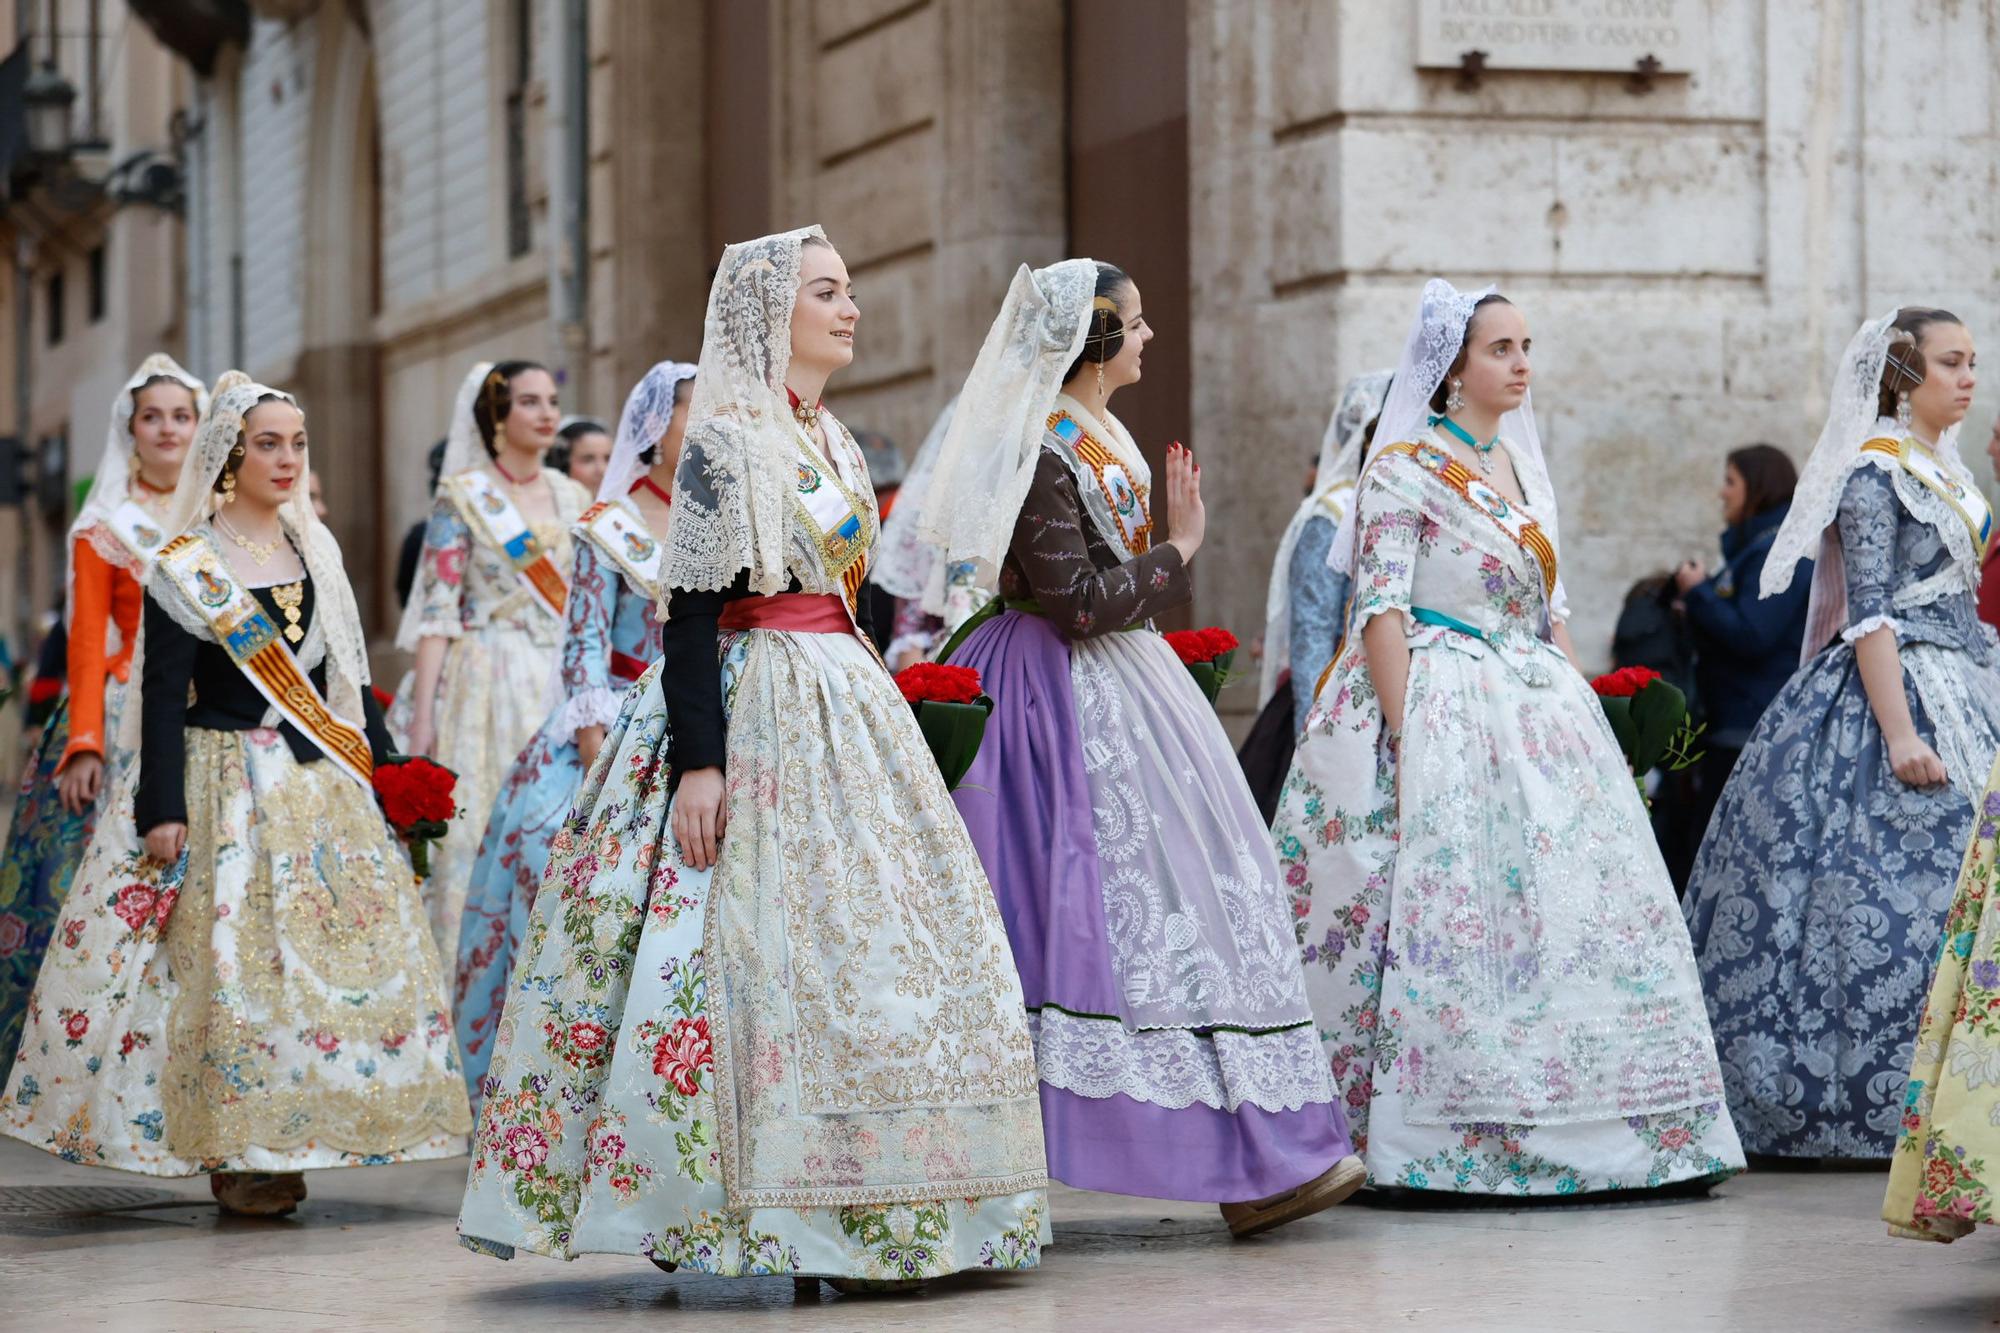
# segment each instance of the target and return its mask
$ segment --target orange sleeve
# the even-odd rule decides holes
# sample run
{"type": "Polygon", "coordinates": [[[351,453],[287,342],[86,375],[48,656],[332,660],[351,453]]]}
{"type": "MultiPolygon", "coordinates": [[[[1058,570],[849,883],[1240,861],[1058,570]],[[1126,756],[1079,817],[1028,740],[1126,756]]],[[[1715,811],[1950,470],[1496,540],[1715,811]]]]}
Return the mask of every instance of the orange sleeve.
{"type": "Polygon", "coordinates": [[[73,544],[74,582],[67,653],[69,704],[69,738],[58,771],[75,755],[87,753],[105,755],[107,748],[103,734],[107,631],[111,616],[115,577],[120,571],[104,559],[86,539],[80,538],[73,544]]]}

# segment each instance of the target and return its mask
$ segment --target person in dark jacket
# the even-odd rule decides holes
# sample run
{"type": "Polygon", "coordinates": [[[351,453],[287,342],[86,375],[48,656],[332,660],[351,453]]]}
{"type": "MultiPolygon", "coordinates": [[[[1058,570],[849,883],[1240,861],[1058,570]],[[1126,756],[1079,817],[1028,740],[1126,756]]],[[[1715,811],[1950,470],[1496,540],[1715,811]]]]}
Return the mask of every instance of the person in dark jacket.
{"type": "MultiPolygon", "coordinates": [[[[1766,599],[1757,595],[1766,557],[1791,504],[1798,474],[1789,456],[1771,444],[1755,443],[1728,454],[1721,496],[1726,529],[1721,538],[1723,565],[1711,576],[1698,561],[1686,561],[1674,576],[1695,649],[1695,708],[1707,727],[1700,740],[1705,755],[1697,770],[1694,842],[1697,847],[1727,777],[1765,708],[1798,668],[1812,580],[1809,561],[1802,561],[1785,592],[1766,599]]],[[[1674,866],[1676,884],[1684,887],[1689,866],[1674,866]]]]}

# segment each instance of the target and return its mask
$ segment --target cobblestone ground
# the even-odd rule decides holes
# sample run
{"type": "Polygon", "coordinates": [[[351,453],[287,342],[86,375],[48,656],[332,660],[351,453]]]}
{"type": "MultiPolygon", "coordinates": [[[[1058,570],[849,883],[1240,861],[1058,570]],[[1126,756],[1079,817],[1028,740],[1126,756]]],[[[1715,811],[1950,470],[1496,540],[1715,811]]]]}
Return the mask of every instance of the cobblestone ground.
{"type": "Polygon", "coordinates": [[[816,1329],[1185,1330],[1383,1329],[1886,1329],[1991,1327],[2000,1317],[2000,1233],[1983,1233],[1948,1247],[1890,1240],[1874,1217],[1882,1196],[1880,1173],[1757,1173],[1731,1182],[1709,1200],[1606,1208],[1399,1210],[1351,1205],[1249,1242],[1232,1242],[1212,1209],[1057,1190],[1055,1243],[1037,1274],[956,1278],[913,1298],[841,1298],[824,1288],[804,1297],[784,1278],[733,1282],[661,1273],[641,1262],[599,1255],[566,1265],[525,1257],[504,1265],[460,1250],[452,1233],[463,1165],[455,1162],[313,1174],[310,1200],[294,1219],[264,1223],[218,1216],[203,1180],[164,1182],[64,1165],[12,1141],[0,1141],[0,1328],[282,1330],[663,1328],[688,1315],[816,1329]]]}

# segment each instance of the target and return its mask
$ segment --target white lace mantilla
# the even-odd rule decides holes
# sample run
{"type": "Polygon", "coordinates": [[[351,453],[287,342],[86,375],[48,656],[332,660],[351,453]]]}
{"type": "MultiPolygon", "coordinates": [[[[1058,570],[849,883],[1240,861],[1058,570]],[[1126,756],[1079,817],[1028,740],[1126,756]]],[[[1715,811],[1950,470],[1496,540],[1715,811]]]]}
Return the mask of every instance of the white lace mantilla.
{"type": "Polygon", "coordinates": [[[1268,1112],[1295,1111],[1309,1104],[1331,1103],[1334,1095],[1328,1068],[1311,1024],[1265,1033],[1222,1031],[1199,1033],[1183,1029],[1130,1031],[1114,1019],[1080,1017],[1052,1008],[1028,1015],[1043,1083],[1092,1100],[1122,1094],[1140,1102],[1176,1111],[1198,1103],[1232,1113],[1246,1102],[1268,1112]]]}

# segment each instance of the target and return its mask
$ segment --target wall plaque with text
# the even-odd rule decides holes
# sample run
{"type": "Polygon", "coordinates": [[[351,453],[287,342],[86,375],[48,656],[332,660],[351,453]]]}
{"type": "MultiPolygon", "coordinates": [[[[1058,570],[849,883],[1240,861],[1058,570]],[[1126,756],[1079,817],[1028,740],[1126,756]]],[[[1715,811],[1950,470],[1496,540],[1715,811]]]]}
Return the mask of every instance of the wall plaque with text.
{"type": "Polygon", "coordinates": [[[1485,69],[1609,72],[1629,72],[1649,56],[1658,63],[1650,68],[1661,75],[1693,73],[1705,58],[1708,38],[1707,0],[1417,0],[1418,65],[1427,68],[1459,68],[1467,51],[1485,52],[1485,69]]]}

